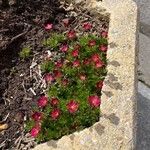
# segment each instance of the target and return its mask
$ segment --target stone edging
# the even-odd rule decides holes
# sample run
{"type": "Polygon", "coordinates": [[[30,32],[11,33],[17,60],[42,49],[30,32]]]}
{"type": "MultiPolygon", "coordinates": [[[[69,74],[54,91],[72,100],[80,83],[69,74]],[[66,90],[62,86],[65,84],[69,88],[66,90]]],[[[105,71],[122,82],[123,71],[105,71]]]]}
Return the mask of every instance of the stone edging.
{"type": "Polygon", "coordinates": [[[104,14],[110,14],[109,40],[109,44],[108,57],[109,63],[107,68],[108,70],[108,74],[105,80],[105,84],[103,88],[102,102],[101,109],[102,115],[99,122],[95,124],[91,127],[79,132],[63,137],[57,141],[52,141],[38,145],[33,150],[127,150],[134,149],[136,145],[136,105],[137,97],[136,99],[137,91],[137,52],[138,54],[137,47],[138,43],[137,36],[137,23],[138,15],[137,7],[133,1],[129,0],[103,0],[103,2],[95,2],[95,0],[87,0],[89,9],[91,7],[99,11],[104,14]]]}

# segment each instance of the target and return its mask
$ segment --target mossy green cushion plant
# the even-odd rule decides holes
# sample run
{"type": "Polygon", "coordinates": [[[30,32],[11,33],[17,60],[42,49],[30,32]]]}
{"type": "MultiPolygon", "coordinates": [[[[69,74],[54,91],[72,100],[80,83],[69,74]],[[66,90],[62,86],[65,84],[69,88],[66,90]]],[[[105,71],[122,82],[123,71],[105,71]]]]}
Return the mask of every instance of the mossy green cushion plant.
{"type": "Polygon", "coordinates": [[[30,131],[31,135],[36,138],[40,142],[47,141],[53,139],[57,139],[63,136],[83,129],[92,125],[99,120],[100,114],[101,94],[101,90],[103,85],[103,81],[107,73],[106,68],[107,60],[106,62],[107,42],[107,32],[103,32],[100,34],[94,35],[91,31],[93,25],[87,22],[83,24],[83,33],[79,34],[76,30],[70,29],[64,33],[56,33],[51,29],[51,36],[44,41],[44,45],[48,47],[53,51],[57,52],[61,57],[51,59],[46,61],[41,64],[41,68],[43,73],[43,77],[48,87],[47,92],[37,99],[37,107],[31,118],[27,124],[27,130],[30,131]]]}
{"type": "Polygon", "coordinates": [[[20,52],[19,54],[20,58],[25,59],[30,57],[31,53],[31,48],[29,47],[24,47],[20,52]]]}

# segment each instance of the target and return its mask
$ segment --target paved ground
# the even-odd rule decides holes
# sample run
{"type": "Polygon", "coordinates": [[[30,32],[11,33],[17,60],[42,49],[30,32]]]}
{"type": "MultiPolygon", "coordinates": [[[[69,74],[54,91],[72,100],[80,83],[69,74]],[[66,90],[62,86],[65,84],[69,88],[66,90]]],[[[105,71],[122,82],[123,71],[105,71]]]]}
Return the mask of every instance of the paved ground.
{"type": "Polygon", "coordinates": [[[139,86],[138,103],[138,121],[137,119],[138,124],[137,141],[137,146],[136,150],[150,150],[150,89],[143,84],[144,83],[139,82],[139,86]]]}
{"type": "Polygon", "coordinates": [[[139,70],[140,74],[139,76],[140,80],[144,81],[144,82],[150,86],[150,0],[134,0],[136,1],[138,6],[139,6],[140,12],[140,30],[139,39],[140,37],[139,45],[140,43],[139,55],[140,65],[139,70]]]}
{"type": "Polygon", "coordinates": [[[150,150],[150,0],[134,0],[137,4],[140,9],[140,22],[139,45],[139,77],[138,92],[139,90],[138,99],[138,125],[137,142],[137,146],[136,150],[150,150]]]}

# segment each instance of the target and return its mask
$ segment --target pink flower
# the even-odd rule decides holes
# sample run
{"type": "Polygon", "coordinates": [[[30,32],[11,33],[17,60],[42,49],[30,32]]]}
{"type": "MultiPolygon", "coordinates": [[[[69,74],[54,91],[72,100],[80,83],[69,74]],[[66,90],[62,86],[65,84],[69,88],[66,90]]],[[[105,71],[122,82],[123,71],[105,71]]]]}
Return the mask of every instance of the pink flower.
{"type": "Polygon", "coordinates": [[[59,119],[58,118],[60,115],[60,110],[55,108],[56,109],[52,110],[52,113],[51,111],[50,115],[53,120],[59,119]]]}
{"type": "Polygon", "coordinates": [[[60,78],[62,75],[61,71],[55,70],[53,71],[54,75],[55,78],[60,78]]]}
{"type": "Polygon", "coordinates": [[[42,113],[40,112],[34,112],[32,116],[32,119],[35,121],[40,121],[42,118],[42,113]]]}
{"type": "Polygon", "coordinates": [[[48,23],[44,26],[46,30],[49,30],[53,28],[53,24],[49,23],[48,23]]]}
{"type": "Polygon", "coordinates": [[[96,83],[96,86],[98,89],[102,89],[103,83],[103,81],[100,81],[96,83]]]}
{"type": "Polygon", "coordinates": [[[72,51],[72,55],[73,57],[77,57],[79,55],[79,51],[80,50],[76,49],[72,51]]]}
{"type": "Polygon", "coordinates": [[[67,52],[69,48],[70,47],[66,44],[60,46],[60,50],[63,52],[67,52]]]}
{"type": "Polygon", "coordinates": [[[31,130],[30,132],[31,136],[35,138],[36,137],[37,137],[40,131],[40,126],[39,125],[35,125],[31,130]]]}
{"type": "Polygon", "coordinates": [[[54,82],[54,80],[53,76],[49,73],[48,73],[44,75],[44,78],[46,82],[50,82],[50,84],[53,80],[54,82]]]}
{"type": "Polygon", "coordinates": [[[90,23],[87,22],[83,23],[83,28],[86,30],[90,30],[92,28],[92,24],[90,23]]]}
{"type": "Polygon", "coordinates": [[[91,58],[93,62],[96,62],[100,60],[100,56],[97,54],[93,54],[91,58]]]}
{"type": "Polygon", "coordinates": [[[56,67],[61,68],[63,65],[64,64],[60,61],[57,61],[55,64],[56,67]]]}
{"type": "Polygon", "coordinates": [[[62,20],[63,23],[65,27],[69,25],[69,18],[66,18],[62,20]]]}
{"type": "Polygon", "coordinates": [[[72,100],[68,103],[67,104],[67,108],[70,113],[74,113],[78,110],[79,106],[78,102],[77,102],[73,100],[72,100]]]}
{"type": "Polygon", "coordinates": [[[86,80],[86,75],[82,74],[81,73],[80,78],[82,81],[86,80]]]}
{"type": "Polygon", "coordinates": [[[106,52],[108,48],[107,45],[100,45],[99,50],[103,52],[106,52]]]}
{"type": "Polygon", "coordinates": [[[95,63],[96,68],[100,68],[105,64],[100,60],[99,60],[96,62],[95,63]]]}
{"type": "Polygon", "coordinates": [[[59,100],[56,98],[52,98],[50,103],[52,107],[53,106],[57,106],[59,104],[59,100]]]}
{"type": "Polygon", "coordinates": [[[101,99],[96,95],[92,96],[89,96],[88,101],[91,107],[99,107],[101,103],[101,99]]]}
{"type": "Polygon", "coordinates": [[[107,31],[103,31],[102,30],[101,35],[103,38],[107,38],[108,36],[108,32],[107,31]]]}
{"type": "Polygon", "coordinates": [[[38,106],[41,107],[45,107],[46,106],[48,102],[48,98],[45,96],[41,96],[38,100],[38,106]]]}
{"type": "Polygon", "coordinates": [[[75,60],[73,63],[74,68],[75,67],[79,67],[80,65],[80,61],[79,60],[75,60]]]}
{"type": "Polygon", "coordinates": [[[96,45],[96,41],[94,40],[90,40],[88,44],[91,48],[92,47],[96,45]]]}
{"type": "Polygon", "coordinates": [[[83,63],[85,65],[89,65],[90,63],[90,58],[89,60],[88,58],[84,60],[83,63]]]}
{"type": "Polygon", "coordinates": [[[76,32],[74,30],[70,30],[67,34],[67,37],[71,40],[76,38],[76,32]]]}

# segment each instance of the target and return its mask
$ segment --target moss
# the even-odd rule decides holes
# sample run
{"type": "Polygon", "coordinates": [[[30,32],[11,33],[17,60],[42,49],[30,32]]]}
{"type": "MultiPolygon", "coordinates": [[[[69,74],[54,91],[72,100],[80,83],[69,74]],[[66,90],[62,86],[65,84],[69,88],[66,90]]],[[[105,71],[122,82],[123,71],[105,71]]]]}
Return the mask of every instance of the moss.
{"type": "Polygon", "coordinates": [[[24,47],[20,52],[19,54],[20,58],[25,59],[30,57],[31,55],[31,48],[29,47],[24,47]]]}

